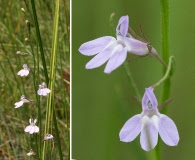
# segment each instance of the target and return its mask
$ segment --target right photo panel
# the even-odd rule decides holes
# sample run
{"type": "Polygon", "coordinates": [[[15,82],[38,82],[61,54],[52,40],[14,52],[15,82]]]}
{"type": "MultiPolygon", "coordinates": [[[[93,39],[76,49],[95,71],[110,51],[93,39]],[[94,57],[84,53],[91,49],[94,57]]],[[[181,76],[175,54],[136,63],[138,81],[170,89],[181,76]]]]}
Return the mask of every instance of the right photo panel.
{"type": "Polygon", "coordinates": [[[160,160],[175,159],[179,160],[188,159],[195,159],[194,149],[195,135],[195,124],[194,126],[195,104],[194,98],[195,92],[195,58],[194,54],[195,46],[195,40],[194,1],[156,0],[144,1],[122,0],[118,1],[106,0],[93,1],[87,0],[74,0],[72,3],[72,158],[78,160],[147,160],[160,160]]]}

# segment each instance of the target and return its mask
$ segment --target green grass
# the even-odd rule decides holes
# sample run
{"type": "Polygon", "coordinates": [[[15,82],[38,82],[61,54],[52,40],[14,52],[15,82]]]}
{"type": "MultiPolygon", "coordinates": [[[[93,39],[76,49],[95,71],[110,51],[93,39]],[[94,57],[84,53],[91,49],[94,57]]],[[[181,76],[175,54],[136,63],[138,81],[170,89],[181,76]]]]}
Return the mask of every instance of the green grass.
{"type": "Polygon", "coordinates": [[[49,147],[45,147],[45,159],[51,160],[56,159],[69,159],[69,145],[70,147],[69,128],[70,118],[69,114],[70,110],[69,91],[69,69],[70,65],[69,38],[69,23],[70,19],[69,8],[69,1],[63,0],[59,1],[59,21],[54,33],[55,12],[56,1],[45,0],[43,1],[26,1],[28,0],[19,1],[9,0],[0,2],[0,73],[0,88],[1,92],[0,101],[0,115],[1,119],[0,124],[0,159],[41,159],[43,154],[43,139],[46,133],[48,132],[54,136],[54,149],[52,140],[44,143],[49,147]],[[36,134],[31,135],[24,132],[24,128],[29,125],[29,118],[37,118],[40,131],[36,134]],[[37,96],[38,85],[43,82],[50,84],[51,81],[53,86],[47,85],[52,91],[50,96],[44,97],[37,96]],[[17,109],[14,108],[14,103],[20,101],[21,94],[24,94],[28,98],[34,100],[34,102],[28,103],[17,109]],[[30,74],[26,77],[21,77],[16,74],[21,69],[23,64],[27,64],[30,69],[30,74]],[[36,155],[29,158],[26,154],[31,150],[36,151],[36,155]],[[55,65],[53,65],[52,56],[55,51],[55,65]],[[48,107],[52,109],[50,114],[46,119],[46,115],[48,116],[48,107]],[[54,34],[57,34],[56,42],[54,44],[54,34]],[[17,50],[23,53],[21,54],[16,54],[17,50]],[[26,11],[21,11],[22,7],[26,11]],[[26,20],[30,21],[26,24],[26,20]],[[24,38],[28,38],[27,42],[24,38]],[[49,105],[46,101],[50,101],[49,105]]]}

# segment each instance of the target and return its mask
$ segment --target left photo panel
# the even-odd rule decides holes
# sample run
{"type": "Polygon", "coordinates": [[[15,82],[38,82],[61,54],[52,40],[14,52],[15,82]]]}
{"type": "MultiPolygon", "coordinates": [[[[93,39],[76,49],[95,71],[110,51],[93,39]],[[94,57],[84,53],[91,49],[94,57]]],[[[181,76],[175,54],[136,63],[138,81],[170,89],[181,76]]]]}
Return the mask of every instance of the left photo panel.
{"type": "Polygon", "coordinates": [[[19,160],[23,159],[40,160],[70,160],[70,94],[71,90],[70,75],[71,68],[70,39],[70,0],[57,0],[53,1],[47,0],[42,1],[28,0],[14,1],[16,0],[9,0],[5,1],[0,1],[0,72],[0,127],[0,159],[8,159],[19,160]]]}

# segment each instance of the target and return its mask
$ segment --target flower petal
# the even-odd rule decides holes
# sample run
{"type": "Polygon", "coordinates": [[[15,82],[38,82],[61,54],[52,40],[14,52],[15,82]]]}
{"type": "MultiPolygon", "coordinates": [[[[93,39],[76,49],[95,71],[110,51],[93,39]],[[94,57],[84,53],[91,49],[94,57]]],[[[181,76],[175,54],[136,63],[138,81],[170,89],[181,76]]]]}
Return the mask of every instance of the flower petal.
{"type": "Polygon", "coordinates": [[[162,139],[167,145],[172,146],[176,146],[178,144],[179,140],[179,136],[177,128],[175,124],[172,119],[171,120],[168,116],[161,114],[161,117],[159,123],[159,133],[162,139]]]}
{"type": "Polygon", "coordinates": [[[29,132],[31,130],[32,126],[30,125],[26,127],[24,131],[27,132],[29,132]]]}
{"type": "Polygon", "coordinates": [[[52,91],[50,89],[46,88],[45,89],[46,93],[50,93],[52,91]]]}
{"type": "Polygon", "coordinates": [[[138,115],[136,115],[129,119],[124,125],[121,130],[119,134],[120,140],[121,141],[126,142],[130,142],[132,141],[137,137],[141,130],[141,117],[138,113],[138,115]]]}
{"type": "Polygon", "coordinates": [[[111,41],[115,40],[115,38],[110,36],[104,36],[106,37],[101,37],[91,41],[85,43],[80,46],[79,51],[81,54],[89,56],[94,55],[102,51],[111,41]]]}
{"type": "Polygon", "coordinates": [[[37,123],[37,119],[34,119],[34,122],[32,123],[36,124],[37,123]]]}
{"type": "Polygon", "coordinates": [[[24,74],[25,70],[24,69],[20,70],[17,74],[17,75],[24,76],[24,74]]]}
{"type": "Polygon", "coordinates": [[[148,48],[146,43],[140,41],[133,38],[124,37],[124,41],[126,46],[127,46],[127,51],[133,54],[140,55],[145,55],[149,53],[148,48]]]}
{"type": "Polygon", "coordinates": [[[24,75],[25,76],[27,76],[29,74],[29,70],[25,70],[24,75]]]}
{"type": "Polygon", "coordinates": [[[29,132],[31,134],[33,134],[35,131],[35,126],[32,126],[29,132]]]}
{"type": "Polygon", "coordinates": [[[34,132],[37,132],[35,133],[39,132],[39,128],[36,126],[34,126],[34,132]]]}
{"type": "Polygon", "coordinates": [[[118,24],[116,28],[116,32],[120,32],[121,35],[125,37],[127,35],[128,31],[129,19],[128,15],[126,16],[122,16],[119,20],[118,24]],[[119,28],[120,26],[120,30],[119,28]]]}
{"type": "Polygon", "coordinates": [[[20,101],[15,103],[15,108],[18,108],[22,106],[23,105],[23,101],[20,101]]]}
{"type": "Polygon", "coordinates": [[[42,94],[43,96],[47,96],[47,94],[51,92],[48,88],[44,88],[43,90],[42,88],[42,94]]]}
{"type": "Polygon", "coordinates": [[[112,42],[102,51],[98,54],[86,64],[86,69],[91,69],[96,68],[100,66],[106,62],[110,57],[110,56],[112,53],[112,52],[117,44],[117,41],[114,41],[112,42]]]}
{"type": "Polygon", "coordinates": [[[42,95],[45,96],[47,96],[47,93],[45,89],[42,90],[42,95]]]}
{"type": "Polygon", "coordinates": [[[25,69],[20,70],[17,74],[17,75],[23,76],[27,76],[29,74],[29,70],[25,69]]]}
{"type": "Polygon", "coordinates": [[[38,95],[42,95],[42,89],[39,89],[37,92],[38,95]]]}
{"type": "Polygon", "coordinates": [[[21,101],[24,103],[28,103],[31,102],[27,99],[22,99],[21,101]]]}
{"type": "Polygon", "coordinates": [[[153,87],[148,87],[150,88],[146,88],[145,91],[146,94],[153,107],[157,108],[158,104],[156,97],[153,92],[154,88],[153,90],[153,87]]]}
{"type": "Polygon", "coordinates": [[[113,54],[113,55],[109,60],[104,71],[104,72],[108,74],[110,73],[121,65],[125,60],[127,56],[127,50],[126,48],[122,49],[124,48],[120,45],[120,50],[122,51],[119,51],[119,49],[114,51],[116,52],[111,54],[113,54]]]}
{"type": "Polygon", "coordinates": [[[144,123],[143,121],[143,127],[141,132],[140,141],[142,149],[145,149],[143,150],[148,151],[152,149],[157,145],[158,137],[158,131],[153,123],[154,122],[147,117],[149,116],[144,116],[143,119],[144,123]]]}
{"type": "Polygon", "coordinates": [[[147,109],[149,108],[147,107],[148,103],[149,100],[147,95],[146,92],[145,92],[142,99],[142,110],[145,111],[147,109]]]}

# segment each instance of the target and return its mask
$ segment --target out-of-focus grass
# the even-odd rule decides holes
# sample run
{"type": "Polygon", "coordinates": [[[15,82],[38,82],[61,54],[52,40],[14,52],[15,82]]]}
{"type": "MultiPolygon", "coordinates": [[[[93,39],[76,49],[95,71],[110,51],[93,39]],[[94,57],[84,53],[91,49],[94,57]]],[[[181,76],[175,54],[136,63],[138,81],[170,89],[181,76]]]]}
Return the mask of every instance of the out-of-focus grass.
{"type": "MultiPolygon", "coordinates": [[[[46,81],[44,75],[43,67],[39,50],[38,40],[36,35],[30,1],[24,0],[22,1],[9,0],[5,1],[0,1],[0,76],[0,88],[1,92],[0,99],[0,148],[0,159],[29,159],[26,155],[30,150],[31,148],[37,153],[33,158],[39,160],[43,143],[44,131],[46,115],[46,105],[47,97],[41,97],[39,102],[37,102],[36,91],[39,84],[46,81]],[[29,124],[29,118],[38,118],[37,126],[41,127],[39,133],[35,135],[30,135],[24,132],[24,128],[29,124]],[[21,94],[23,94],[28,98],[35,101],[31,103],[25,104],[20,108],[16,109],[14,107],[14,103],[20,101],[21,94]],[[30,74],[26,77],[21,77],[16,74],[21,69],[23,64],[27,64],[30,69],[30,74]],[[17,50],[23,53],[21,54],[16,54],[17,50]],[[26,20],[30,21],[27,25],[26,20]],[[28,38],[27,42],[24,38],[28,38]],[[41,118],[41,125],[39,119],[39,118],[41,118]],[[22,12],[21,8],[25,9],[22,12]],[[28,26],[30,23],[30,29],[28,26]]],[[[56,66],[54,101],[53,103],[55,108],[57,124],[59,129],[59,136],[63,153],[63,159],[69,156],[69,85],[69,56],[70,58],[69,49],[69,0],[60,0],[60,9],[58,35],[58,42],[56,66]]],[[[45,0],[43,1],[35,1],[35,4],[45,57],[48,74],[50,74],[50,59],[52,44],[55,1],[45,0]]],[[[48,155],[48,159],[59,159],[57,144],[55,138],[56,134],[53,124],[50,130],[54,136],[54,150],[48,155]]]]}

